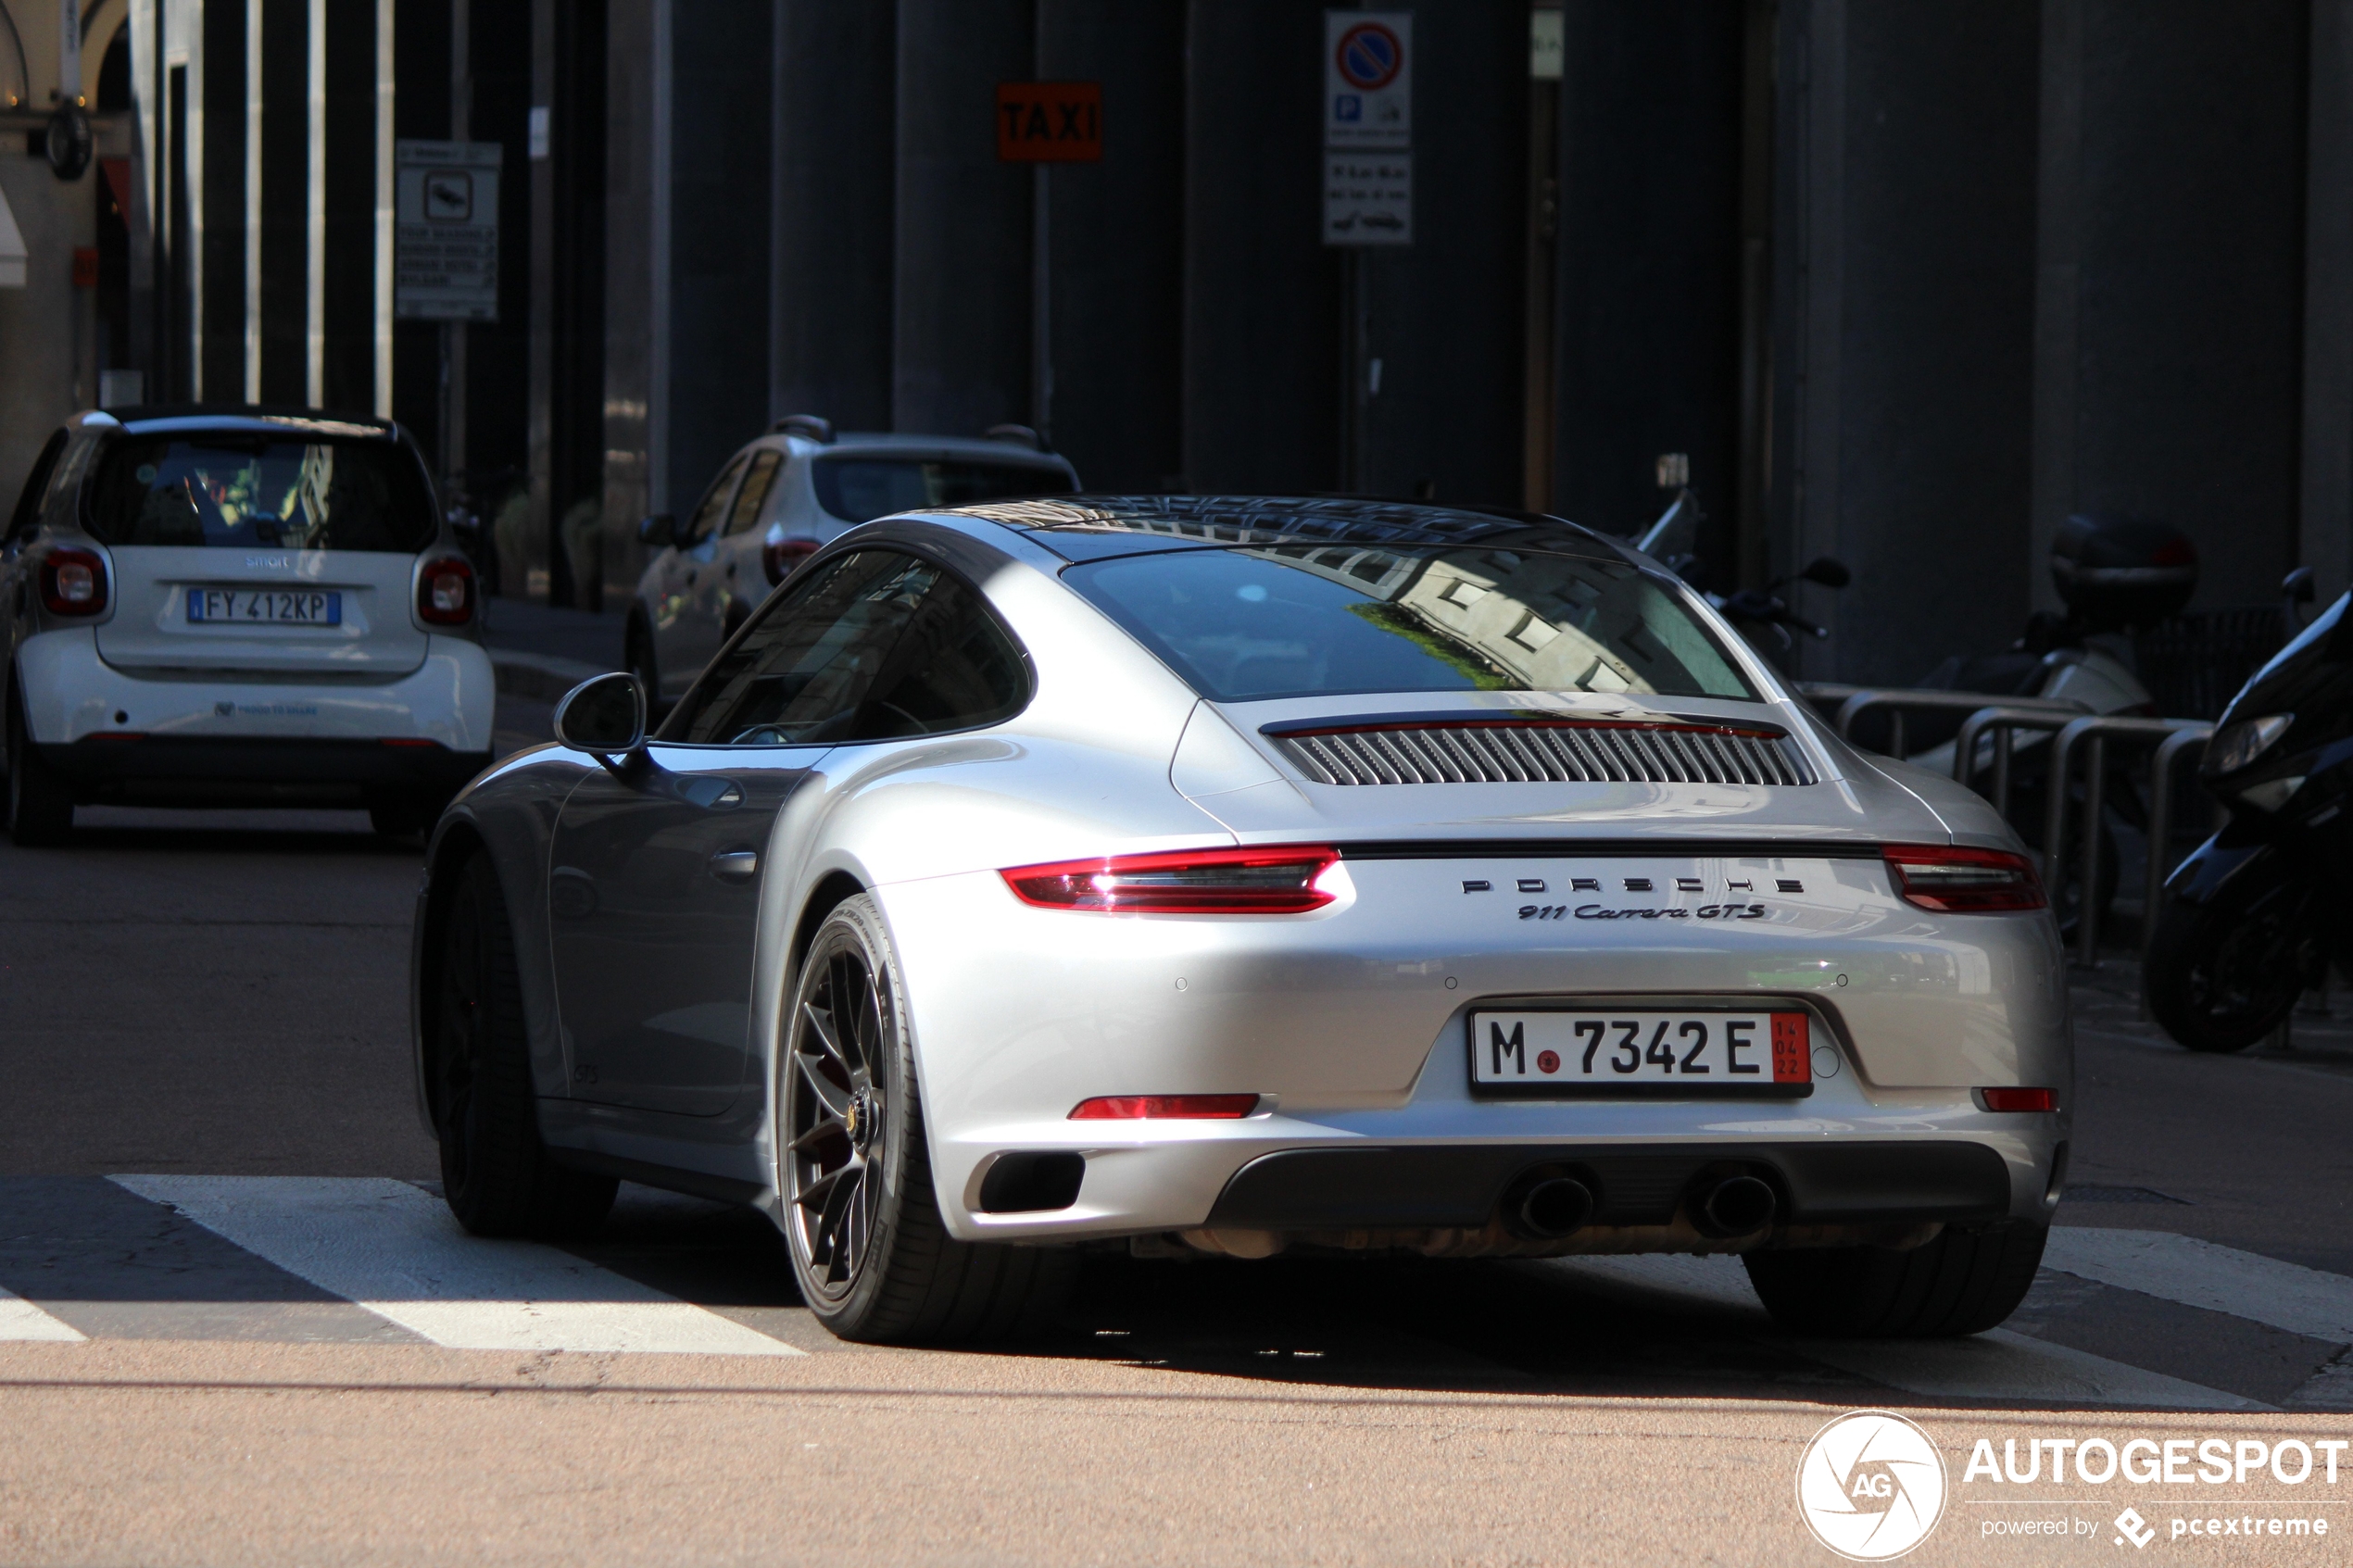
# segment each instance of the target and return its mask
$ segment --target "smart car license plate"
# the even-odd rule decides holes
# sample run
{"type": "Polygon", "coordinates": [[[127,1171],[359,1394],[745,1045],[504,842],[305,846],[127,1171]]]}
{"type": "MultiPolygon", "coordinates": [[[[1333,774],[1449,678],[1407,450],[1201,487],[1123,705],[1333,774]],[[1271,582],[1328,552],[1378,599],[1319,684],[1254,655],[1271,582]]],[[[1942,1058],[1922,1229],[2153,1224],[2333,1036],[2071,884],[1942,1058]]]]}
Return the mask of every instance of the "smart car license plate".
{"type": "Polygon", "coordinates": [[[341,624],[341,593],[319,590],[239,590],[191,588],[187,592],[187,621],[195,622],[287,623],[333,626],[341,624]]]}
{"type": "Polygon", "coordinates": [[[1748,1087],[1781,1090],[1811,1084],[1809,1016],[1802,1010],[1588,1010],[1475,1011],[1471,1016],[1472,1075],[1476,1085],[1571,1090],[1672,1087],[1695,1092],[1748,1087]]]}

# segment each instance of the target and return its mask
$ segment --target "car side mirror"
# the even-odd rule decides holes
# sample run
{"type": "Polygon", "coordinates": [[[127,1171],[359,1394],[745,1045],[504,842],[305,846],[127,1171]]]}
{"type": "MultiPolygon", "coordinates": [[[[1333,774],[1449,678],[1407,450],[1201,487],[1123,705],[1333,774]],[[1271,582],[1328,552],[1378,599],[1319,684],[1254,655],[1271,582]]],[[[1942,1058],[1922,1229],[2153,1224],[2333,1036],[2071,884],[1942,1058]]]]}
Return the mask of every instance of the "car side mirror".
{"type": "Polygon", "coordinates": [[[1851,583],[1850,571],[1837,558],[1826,556],[1818,558],[1802,570],[1799,575],[1803,581],[1833,589],[1843,589],[1851,583]]]}
{"type": "Polygon", "coordinates": [[[2288,603],[2296,605],[2311,604],[2317,596],[2313,571],[2309,568],[2299,567],[2290,571],[2282,582],[2282,592],[2288,603]]]}
{"type": "Polygon", "coordinates": [[[572,689],[557,706],[553,720],[554,738],[566,746],[604,756],[633,754],[646,745],[647,698],[637,676],[623,671],[598,675],[572,689]]]}
{"type": "Polygon", "coordinates": [[[675,542],[675,526],[673,515],[665,512],[648,516],[641,521],[638,530],[640,542],[650,547],[659,548],[669,546],[675,542]]]}

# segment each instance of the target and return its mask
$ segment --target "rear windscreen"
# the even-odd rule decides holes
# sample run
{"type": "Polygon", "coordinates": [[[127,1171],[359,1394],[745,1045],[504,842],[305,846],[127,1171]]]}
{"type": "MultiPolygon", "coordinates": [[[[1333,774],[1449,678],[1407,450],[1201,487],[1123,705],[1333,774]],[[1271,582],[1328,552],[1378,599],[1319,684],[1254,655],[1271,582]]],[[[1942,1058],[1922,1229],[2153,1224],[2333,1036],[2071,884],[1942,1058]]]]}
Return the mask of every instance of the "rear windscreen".
{"type": "Polygon", "coordinates": [[[1531,551],[1310,545],[1159,553],[1073,566],[1063,579],[1139,638],[1202,696],[1226,700],[1385,692],[1493,690],[1590,692],[1754,699],[1755,695],[1714,635],[1668,587],[1623,560],[1531,551]]]}
{"type": "Polygon", "coordinates": [[[819,458],[812,466],[812,480],[820,507],[833,517],[861,523],[896,512],[1069,493],[1070,487],[1061,470],[1038,465],[968,459],[932,459],[840,456],[819,458]]]}
{"type": "Polygon", "coordinates": [[[390,441],[183,434],[119,439],[103,452],[92,486],[89,530],[104,543],[118,546],[254,547],[415,553],[431,543],[438,530],[425,480],[413,457],[390,441]]]}

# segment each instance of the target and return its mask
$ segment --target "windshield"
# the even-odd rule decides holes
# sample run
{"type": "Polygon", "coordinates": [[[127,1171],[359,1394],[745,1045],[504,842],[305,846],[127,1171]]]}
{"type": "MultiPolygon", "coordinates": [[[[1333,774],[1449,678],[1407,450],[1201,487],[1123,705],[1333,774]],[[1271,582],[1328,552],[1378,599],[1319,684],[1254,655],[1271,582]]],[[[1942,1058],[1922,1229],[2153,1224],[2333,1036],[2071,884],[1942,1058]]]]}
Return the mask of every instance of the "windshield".
{"type": "Polygon", "coordinates": [[[820,507],[833,517],[861,523],[900,511],[1070,493],[1071,487],[1061,469],[1036,464],[980,460],[850,457],[821,457],[812,464],[812,480],[820,507]]]}
{"type": "Polygon", "coordinates": [[[120,439],[105,449],[92,491],[91,533],[113,546],[272,547],[415,553],[430,544],[438,531],[424,480],[413,458],[390,441],[298,440],[225,433],[120,439]]]}
{"type": "Polygon", "coordinates": [[[1755,699],[1755,693],[1714,637],[1668,590],[1621,560],[1500,549],[1406,549],[1310,545],[1151,554],[1072,567],[1064,580],[1139,638],[1202,696],[1221,700],[1380,692],[1481,690],[1567,691],[1755,699]]]}

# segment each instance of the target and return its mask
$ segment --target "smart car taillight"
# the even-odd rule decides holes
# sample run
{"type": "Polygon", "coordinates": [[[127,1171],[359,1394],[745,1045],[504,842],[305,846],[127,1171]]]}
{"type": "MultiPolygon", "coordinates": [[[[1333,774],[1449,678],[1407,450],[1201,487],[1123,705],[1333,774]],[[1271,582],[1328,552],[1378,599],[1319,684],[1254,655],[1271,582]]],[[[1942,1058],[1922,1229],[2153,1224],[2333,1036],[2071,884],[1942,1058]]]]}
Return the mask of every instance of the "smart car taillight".
{"type": "Polygon", "coordinates": [[[1881,852],[1898,895],[1917,907],[1940,912],[2008,912],[2038,909],[2046,907],[2045,893],[2032,863],[2022,856],[2007,851],[1955,846],[1886,846],[1881,852]]]}
{"type": "Polygon", "coordinates": [[[1109,857],[1008,869],[1000,872],[1017,898],[1039,908],[1105,912],[1206,914],[1302,913],[1329,905],[1338,895],[1317,884],[1340,859],[1330,847],[1281,847],[1195,850],[1109,857]]]}
{"type": "Polygon", "coordinates": [[[40,593],[44,607],[51,614],[82,617],[98,614],[106,608],[107,600],[107,579],[104,561],[94,552],[69,546],[53,547],[43,558],[39,571],[40,593]]]}
{"type": "Polygon", "coordinates": [[[474,573],[469,562],[462,557],[452,556],[435,558],[423,565],[418,579],[417,608],[420,619],[432,625],[464,625],[472,620],[474,608],[474,573]]]}
{"type": "Polygon", "coordinates": [[[1214,1119],[1238,1119],[1249,1116],[1261,1098],[1255,1094],[1225,1095],[1193,1094],[1100,1097],[1083,1100],[1069,1114],[1069,1120],[1214,1119]]]}
{"type": "Polygon", "coordinates": [[[818,540],[806,538],[771,539],[763,545],[761,555],[763,570],[771,585],[779,583],[821,546],[818,540]]]}

